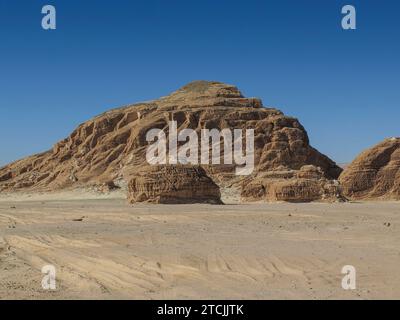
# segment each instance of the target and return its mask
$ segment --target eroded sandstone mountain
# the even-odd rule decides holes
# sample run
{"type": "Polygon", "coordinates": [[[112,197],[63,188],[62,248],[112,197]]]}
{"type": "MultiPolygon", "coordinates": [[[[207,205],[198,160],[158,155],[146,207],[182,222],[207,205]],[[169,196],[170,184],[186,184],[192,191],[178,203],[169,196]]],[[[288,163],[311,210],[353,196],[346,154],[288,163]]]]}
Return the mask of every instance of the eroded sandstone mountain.
{"type": "Polygon", "coordinates": [[[342,185],[344,194],[351,199],[387,199],[400,200],[400,138],[389,138],[360,154],[350,165],[346,167],[340,177],[340,181],[342,185]]]}
{"type": "MultiPolygon", "coordinates": [[[[291,172],[286,180],[290,184],[295,181],[299,170],[306,165],[313,165],[319,173],[317,186],[313,184],[312,189],[323,187],[321,179],[328,181],[338,178],[341,170],[333,161],[310,146],[307,133],[297,119],[286,116],[280,111],[274,108],[263,107],[261,100],[254,98],[245,98],[239,90],[234,86],[216,82],[196,81],[185,86],[168,96],[152,101],[111,110],[82,124],[67,138],[55,144],[52,150],[23,159],[0,169],[0,191],[14,191],[18,190],[41,191],[74,188],[114,183],[118,186],[124,186],[144,172],[149,172],[149,165],[146,161],[146,151],[149,144],[146,140],[146,135],[149,130],[156,128],[163,129],[168,133],[168,125],[171,120],[177,121],[178,129],[190,128],[200,132],[202,128],[231,129],[254,129],[255,142],[255,169],[251,177],[236,177],[234,165],[219,165],[203,166],[207,175],[221,188],[244,184],[243,199],[259,199],[250,193],[263,193],[248,181],[263,181],[260,185],[268,189],[269,174],[274,175],[276,171],[291,172]]],[[[295,197],[297,201],[317,199],[316,193],[324,196],[325,192],[301,191],[295,197]]],[[[286,200],[287,196],[273,196],[274,190],[265,190],[268,199],[286,200]]],[[[286,188],[274,187],[281,194],[287,194],[286,188]]],[[[309,182],[302,182],[302,190],[307,190],[309,182]]],[[[160,179],[166,179],[171,173],[167,172],[160,179]]],[[[136,196],[131,194],[130,198],[135,200],[136,196]]]]}

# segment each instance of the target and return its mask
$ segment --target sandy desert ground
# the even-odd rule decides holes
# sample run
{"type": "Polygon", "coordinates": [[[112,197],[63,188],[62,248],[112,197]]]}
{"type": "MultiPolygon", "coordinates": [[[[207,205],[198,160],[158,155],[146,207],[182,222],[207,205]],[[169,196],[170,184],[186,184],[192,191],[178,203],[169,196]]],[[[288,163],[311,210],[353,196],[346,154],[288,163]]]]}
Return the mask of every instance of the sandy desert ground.
{"type": "Polygon", "coordinates": [[[128,205],[121,194],[90,198],[79,193],[35,196],[27,195],[1,196],[0,201],[0,299],[280,299],[400,299],[400,203],[395,202],[312,204],[234,204],[222,206],[202,205],[128,205]],[[49,263],[57,268],[57,290],[46,291],[41,288],[41,268],[49,263]],[[341,286],[343,265],[353,265],[357,271],[357,291],[344,291],[341,286]]]}

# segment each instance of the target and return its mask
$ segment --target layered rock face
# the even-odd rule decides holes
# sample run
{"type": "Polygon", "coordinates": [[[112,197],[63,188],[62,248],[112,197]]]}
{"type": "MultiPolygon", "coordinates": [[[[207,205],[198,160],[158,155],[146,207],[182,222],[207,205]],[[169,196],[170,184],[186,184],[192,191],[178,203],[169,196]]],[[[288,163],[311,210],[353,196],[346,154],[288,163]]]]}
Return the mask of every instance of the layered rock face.
{"type": "Polygon", "coordinates": [[[343,193],[348,197],[352,199],[387,199],[400,200],[400,138],[390,138],[377,145],[361,153],[350,165],[346,167],[340,177],[340,181],[343,187],[343,193]]]}
{"type": "Polygon", "coordinates": [[[171,204],[194,203],[201,203],[222,204],[221,199],[220,189],[206,173],[204,169],[200,167],[186,166],[176,166],[169,165],[165,166],[151,166],[145,171],[140,173],[129,182],[128,191],[128,200],[132,203],[141,202],[171,204]]]}
{"type": "MultiPolygon", "coordinates": [[[[149,145],[145,138],[150,129],[162,129],[168,134],[170,120],[177,121],[178,130],[189,128],[200,134],[201,129],[254,129],[254,151],[255,168],[252,177],[236,177],[234,165],[224,165],[223,141],[221,141],[221,165],[206,165],[202,166],[210,178],[219,186],[227,187],[244,183],[248,184],[249,179],[269,178],[267,173],[279,171],[291,171],[296,172],[306,165],[312,165],[319,168],[321,174],[326,180],[336,179],[342,170],[331,160],[310,146],[307,133],[297,119],[286,116],[280,111],[274,108],[263,107],[261,100],[254,98],[245,98],[235,86],[215,82],[197,81],[185,86],[168,96],[152,101],[128,106],[112,110],[82,124],[67,138],[57,143],[52,150],[21,160],[0,169],[0,192],[22,190],[43,191],[83,187],[90,185],[101,185],[114,181],[117,186],[126,184],[143,172],[147,172],[150,166],[146,161],[146,151],[149,145]]],[[[249,192],[247,188],[244,193],[246,199],[257,198],[247,196],[249,192]]],[[[304,201],[316,197],[306,195],[304,201]]],[[[289,180],[296,179],[294,174],[289,180]]],[[[300,202],[302,196],[297,196],[300,202]]]]}
{"type": "Polygon", "coordinates": [[[326,179],[323,172],[319,167],[311,165],[306,165],[297,170],[293,170],[282,167],[272,171],[261,173],[254,177],[243,182],[242,192],[241,196],[244,201],[257,201],[262,200],[270,202],[280,201],[291,202],[309,202],[318,200],[333,201],[344,201],[345,199],[342,195],[338,181],[326,179]]]}

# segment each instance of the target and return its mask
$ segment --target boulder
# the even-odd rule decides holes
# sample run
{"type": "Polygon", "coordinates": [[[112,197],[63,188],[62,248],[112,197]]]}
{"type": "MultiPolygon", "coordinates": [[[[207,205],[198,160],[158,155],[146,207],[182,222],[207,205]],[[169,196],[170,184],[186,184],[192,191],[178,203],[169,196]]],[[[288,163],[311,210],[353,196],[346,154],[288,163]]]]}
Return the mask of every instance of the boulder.
{"type": "Polygon", "coordinates": [[[151,166],[145,171],[140,173],[129,182],[128,189],[128,198],[130,203],[147,202],[147,203],[168,204],[205,203],[218,204],[222,204],[221,199],[220,189],[206,173],[204,169],[200,167],[186,166],[179,166],[151,166]]]}

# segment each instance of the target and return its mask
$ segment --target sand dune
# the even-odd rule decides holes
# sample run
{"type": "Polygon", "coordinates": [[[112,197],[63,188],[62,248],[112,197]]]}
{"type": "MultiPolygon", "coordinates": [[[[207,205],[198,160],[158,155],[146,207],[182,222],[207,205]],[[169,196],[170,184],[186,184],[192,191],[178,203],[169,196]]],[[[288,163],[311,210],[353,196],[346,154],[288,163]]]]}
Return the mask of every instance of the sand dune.
{"type": "Polygon", "coordinates": [[[0,199],[0,298],[5,299],[13,298],[36,299],[114,299],[300,299],[343,299],[400,298],[400,279],[397,272],[400,263],[399,202],[376,203],[310,204],[265,204],[216,206],[208,205],[143,205],[129,206],[118,196],[108,196],[104,199],[79,200],[77,196],[64,194],[59,195],[4,198],[0,199]],[[41,286],[41,268],[49,263],[57,268],[57,291],[44,291],[41,286]],[[341,288],[341,267],[350,264],[357,268],[357,290],[347,292],[341,288]]]}

